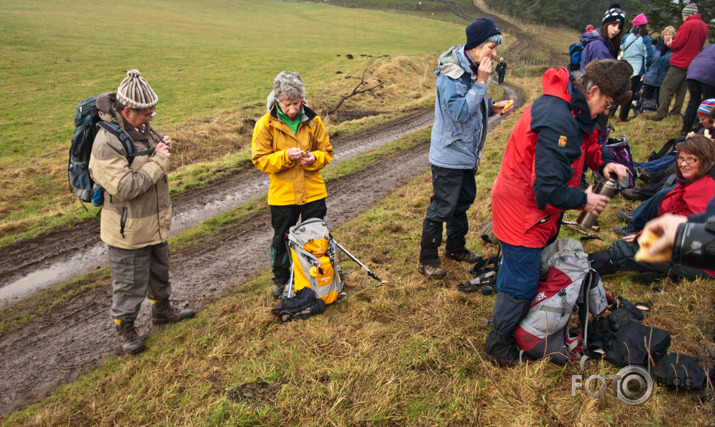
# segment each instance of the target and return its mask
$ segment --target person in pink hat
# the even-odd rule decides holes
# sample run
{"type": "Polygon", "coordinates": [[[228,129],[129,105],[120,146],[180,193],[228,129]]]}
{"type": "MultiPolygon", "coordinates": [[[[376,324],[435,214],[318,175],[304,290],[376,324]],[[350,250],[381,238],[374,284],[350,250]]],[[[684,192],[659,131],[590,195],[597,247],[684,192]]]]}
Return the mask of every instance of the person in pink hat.
{"type": "MultiPolygon", "coordinates": [[[[648,34],[647,25],[648,21],[645,15],[641,13],[634,18],[632,22],[633,26],[632,30],[621,40],[621,47],[622,59],[628,61],[634,71],[631,80],[631,85],[630,87],[634,97],[640,90],[642,83],[642,78],[646,71],[648,65],[652,62],[653,56],[652,42],[648,34]]],[[[631,103],[627,103],[620,107],[619,118],[621,122],[627,121],[631,103]]]]}

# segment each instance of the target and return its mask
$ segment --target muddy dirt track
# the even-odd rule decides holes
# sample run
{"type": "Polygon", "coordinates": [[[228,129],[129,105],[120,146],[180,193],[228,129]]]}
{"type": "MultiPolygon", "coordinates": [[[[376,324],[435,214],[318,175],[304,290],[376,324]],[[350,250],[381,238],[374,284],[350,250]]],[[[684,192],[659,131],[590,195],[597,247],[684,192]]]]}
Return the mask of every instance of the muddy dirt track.
{"type": "MultiPolygon", "coordinates": [[[[16,330],[11,330],[3,335],[0,344],[1,363],[0,370],[0,418],[48,395],[61,383],[73,381],[82,373],[100,366],[107,359],[119,355],[121,351],[108,314],[111,302],[111,283],[101,289],[78,294],[49,313],[43,314],[16,330]]],[[[172,298],[180,306],[199,310],[206,304],[219,298],[228,290],[233,289],[268,269],[267,249],[272,235],[268,212],[264,211],[236,225],[232,232],[188,255],[173,257],[171,261],[172,298]]],[[[404,183],[429,169],[428,157],[429,141],[425,140],[411,151],[384,158],[364,169],[328,183],[328,214],[326,221],[331,228],[336,228],[368,209],[404,183]]],[[[75,227],[14,245],[11,252],[2,254],[0,277],[23,274],[48,263],[60,261],[75,251],[96,245],[99,234],[97,220],[79,224],[75,227]]],[[[210,201],[241,186],[246,176],[256,172],[250,170],[204,189],[174,198],[175,211],[180,212],[210,201]]],[[[363,138],[395,130],[407,122],[432,118],[432,109],[405,116],[350,138],[332,140],[336,155],[342,150],[369,148],[363,138]]],[[[137,322],[141,335],[145,337],[151,333],[148,302],[144,303],[137,322]]],[[[517,108],[524,102],[519,93],[505,86],[505,97],[514,98],[517,108]]],[[[504,117],[495,115],[489,122],[493,129],[504,117]]]]}

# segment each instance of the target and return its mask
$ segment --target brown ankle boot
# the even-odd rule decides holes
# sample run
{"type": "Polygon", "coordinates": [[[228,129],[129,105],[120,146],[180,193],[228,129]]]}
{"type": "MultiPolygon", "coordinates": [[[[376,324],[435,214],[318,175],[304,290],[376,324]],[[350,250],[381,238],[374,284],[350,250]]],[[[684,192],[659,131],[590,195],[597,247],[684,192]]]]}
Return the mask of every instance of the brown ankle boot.
{"type": "Polygon", "coordinates": [[[123,349],[126,353],[133,354],[137,353],[145,349],[142,341],[138,334],[137,330],[134,325],[134,322],[126,321],[122,321],[119,319],[115,319],[115,329],[119,337],[123,349]]]}
{"type": "Polygon", "coordinates": [[[178,322],[185,319],[191,318],[195,315],[194,311],[186,309],[184,310],[173,307],[168,300],[152,300],[152,324],[161,324],[178,322]]]}

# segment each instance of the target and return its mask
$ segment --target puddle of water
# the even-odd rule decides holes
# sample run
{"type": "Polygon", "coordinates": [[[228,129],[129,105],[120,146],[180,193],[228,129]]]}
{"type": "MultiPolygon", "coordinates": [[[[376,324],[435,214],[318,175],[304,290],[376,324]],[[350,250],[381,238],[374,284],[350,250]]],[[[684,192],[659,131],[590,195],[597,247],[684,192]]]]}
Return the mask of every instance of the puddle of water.
{"type": "Polygon", "coordinates": [[[101,243],[83,252],[76,255],[68,261],[56,263],[49,268],[38,270],[6,286],[0,288],[0,308],[16,303],[30,296],[39,290],[47,288],[51,286],[65,281],[96,268],[103,266],[106,262],[106,245],[101,243]]]}

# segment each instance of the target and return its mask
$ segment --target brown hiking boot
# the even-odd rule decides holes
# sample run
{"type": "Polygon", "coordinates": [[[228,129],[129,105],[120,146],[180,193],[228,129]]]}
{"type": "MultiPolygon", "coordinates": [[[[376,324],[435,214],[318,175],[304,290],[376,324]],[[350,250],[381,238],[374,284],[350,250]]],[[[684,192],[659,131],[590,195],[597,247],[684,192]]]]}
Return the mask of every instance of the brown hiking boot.
{"type": "Polygon", "coordinates": [[[451,259],[456,261],[470,263],[475,263],[481,260],[482,256],[465,249],[465,252],[450,252],[445,250],[443,254],[445,258],[451,259]]]}
{"type": "Polygon", "coordinates": [[[122,321],[119,319],[115,319],[115,329],[119,337],[123,350],[129,354],[134,354],[140,352],[145,349],[142,341],[138,334],[133,322],[126,321],[122,321]]]}
{"type": "Polygon", "coordinates": [[[643,201],[648,199],[648,197],[641,194],[636,190],[634,189],[626,189],[621,192],[621,193],[624,198],[631,200],[638,200],[643,201]]]}
{"type": "Polygon", "coordinates": [[[439,266],[435,266],[419,264],[418,268],[418,272],[423,275],[429,279],[442,279],[446,274],[446,270],[445,270],[439,266]]]}
{"type": "Polygon", "coordinates": [[[166,300],[152,300],[152,323],[157,325],[161,324],[178,322],[186,319],[191,318],[195,315],[194,311],[186,309],[184,310],[172,307],[168,299],[166,300]]]}

